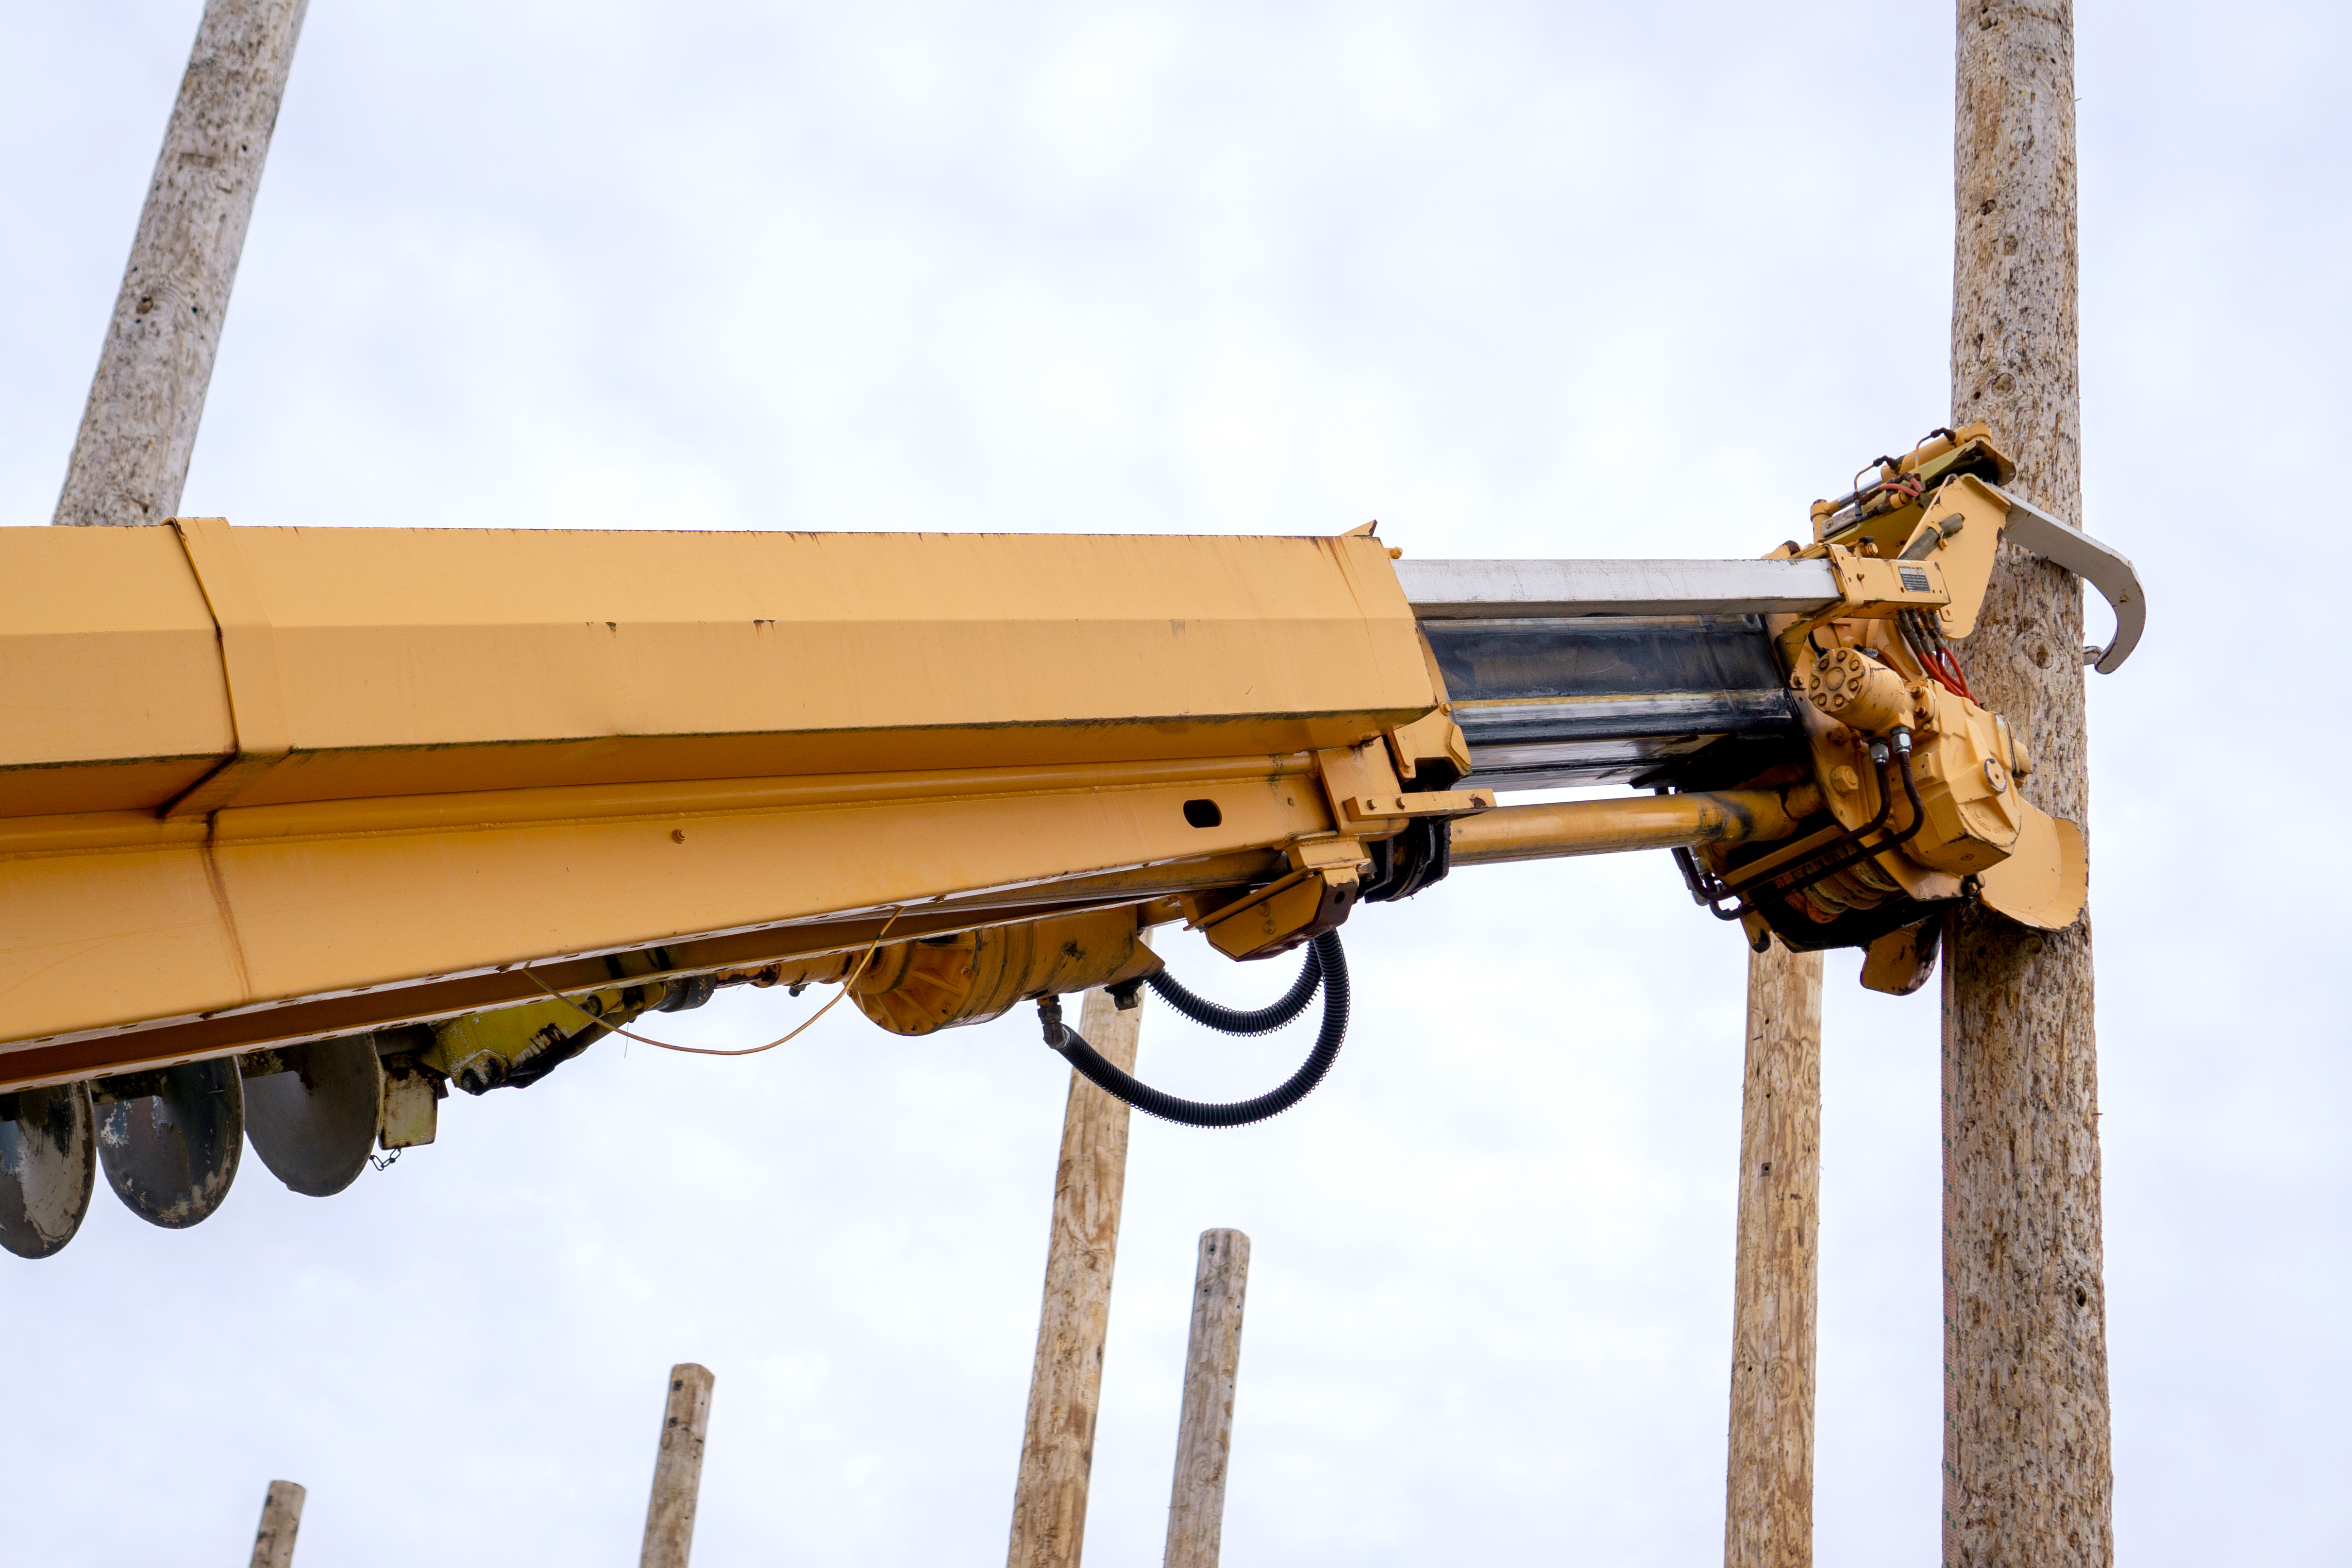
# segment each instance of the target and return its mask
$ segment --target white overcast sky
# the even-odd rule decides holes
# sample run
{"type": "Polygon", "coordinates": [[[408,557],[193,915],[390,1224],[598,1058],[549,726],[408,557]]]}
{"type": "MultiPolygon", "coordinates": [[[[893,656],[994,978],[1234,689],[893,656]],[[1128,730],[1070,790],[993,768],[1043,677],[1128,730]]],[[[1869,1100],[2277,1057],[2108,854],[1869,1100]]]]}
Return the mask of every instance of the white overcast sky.
{"type": "MultiPolygon", "coordinates": [[[[1948,5],[649,5],[315,0],[270,158],[183,510],[252,523],[1336,532],[1369,519],[1417,555],[1746,555],[1802,530],[1807,502],[1946,416],[1953,29],[1948,5]]],[[[786,1050],[736,1063],[604,1046],[535,1089],[448,1103],[439,1142],[327,1202],[286,1194],[254,1160],[221,1214],[185,1234],[148,1228],[100,1193],[79,1240],[51,1262],[0,1261],[7,1560],[64,1566],[240,1562],[269,1478],[306,1483],[303,1564],[634,1563],[666,1368],[691,1358],[717,1373],[698,1563],[993,1563],[1004,1550],[1066,1075],[1026,1018],[906,1043],[841,1011],[786,1050]]],[[[2126,671],[2093,680],[2095,876],[2118,1543],[2137,1564],[2340,1564],[2351,1550],[2351,1088],[2340,934],[2343,637],[2336,493],[2347,440],[2343,6],[2085,5],[2079,16],[2086,517],[2147,579],[2153,629],[2126,671]]],[[[1224,1547],[1229,1564],[1693,1563],[1719,1552],[1740,1050],[1742,950],[1655,857],[1465,871],[1349,925],[1360,1021],[1328,1087],[1270,1127],[1218,1134],[1137,1126],[1087,1541],[1100,1566],[1159,1563],[1195,1234],[1237,1225],[1255,1240],[1224,1547]]],[[[1940,1377],[1936,1001],[1861,994],[1851,954],[1829,964],[1818,1507],[1822,1563],[1929,1563],[1937,1546],[1940,1377]]],[[[47,522],[198,5],[172,3],[0,6],[8,228],[0,265],[0,523],[47,522]]],[[[1303,1041],[1224,1045],[1160,1011],[1145,1026],[1146,1075],[1202,1097],[1255,1092],[1288,1069],[1303,1041]]],[[[670,1028],[706,1045],[769,1037],[814,1000],[733,995],[670,1028]]],[[[1179,938],[1165,949],[1201,988],[1247,997],[1282,984],[1179,938]]]]}

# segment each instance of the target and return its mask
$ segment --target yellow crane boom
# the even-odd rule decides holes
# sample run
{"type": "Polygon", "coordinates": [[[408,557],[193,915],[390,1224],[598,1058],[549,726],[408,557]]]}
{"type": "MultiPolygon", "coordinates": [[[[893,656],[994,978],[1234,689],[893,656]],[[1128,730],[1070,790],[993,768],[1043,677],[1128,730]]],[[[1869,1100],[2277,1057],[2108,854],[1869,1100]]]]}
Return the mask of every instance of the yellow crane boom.
{"type": "MultiPolygon", "coordinates": [[[[1966,636],[2003,531],[2093,573],[2119,606],[2118,663],[2139,623],[2127,564],[1998,489],[2006,462],[1979,429],[1937,436],[1852,497],[1816,508],[1814,542],[1744,563],[1408,563],[1365,530],[1336,538],[234,528],[212,519],[150,530],[0,530],[0,1241],[37,1253],[62,1220],[16,1220],[92,1115],[194,1128],[234,1172],[236,1120],[199,1106],[252,1095],[256,1148],[301,1191],[348,1183],[369,1148],[426,1142],[441,1089],[527,1083],[644,1010],[698,1004],[717,983],[852,983],[856,1005],[883,1027],[917,1034],[1095,985],[1133,986],[1160,967],[1142,933],[1181,918],[1235,959],[1322,946],[1359,902],[1406,897],[1457,865],[1637,847],[1675,848],[1695,896],[1759,939],[1871,948],[1869,982],[1899,992],[1925,978],[1937,906],[1974,896],[2033,924],[2067,924],[2082,904],[2080,836],[2021,798],[2032,759],[2011,720],[1975,705],[1949,646],[1966,636]],[[1510,807],[1496,790],[1606,780],[1644,783],[1652,795],[1510,807]]],[[[194,1155],[166,1174],[114,1185],[158,1223],[194,1223],[218,1200],[194,1155]]]]}

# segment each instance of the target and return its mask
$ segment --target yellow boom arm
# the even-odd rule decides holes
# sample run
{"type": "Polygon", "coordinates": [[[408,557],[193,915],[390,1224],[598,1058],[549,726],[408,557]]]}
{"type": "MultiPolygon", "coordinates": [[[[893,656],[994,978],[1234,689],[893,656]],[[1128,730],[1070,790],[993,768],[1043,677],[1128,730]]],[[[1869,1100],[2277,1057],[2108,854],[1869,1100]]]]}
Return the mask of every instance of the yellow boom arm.
{"type": "MultiPolygon", "coordinates": [[[[2121,560],[1999,489],[2007,464],[1977,429],[1931,441],[1854,496],[1816,509],[1814,542],[1750,563],[1402,563],[1374,537],[1281,538],[234,529],[215,519],[144,530],[0,529],[0,1190],[16,1133],[68,1102],[15,1096],[92,1079],[101,1107],[159,1096],[155,1069],[237,1056],[247,1079],[316,1089],[304,1043],[371,1037],[390,1077],[368,1134],[392,1147],[429,1139],[432,1094],[528,1081],[645,1010],[696,1005],[718,984],[850,983],[857,1006],[887,1029],[919,1034],[1097,984],[1131,985],[1159,967],[1140,933],[1182,918],[1232,958],[1258,958],[1318,941],[1361,902],[1405,897],[1459,865],[1639,847],[1675,849],[1695,896],[1760,940],[1871,948],[1866,983],[1906,991],[1925,978],[1938,906],[1975,896],[2031,924],[2067,924],[2082,904],[2080,836],[2022,800],[2032,761],[2009,721],[1974,703],[1956,660],[2004,528],[2095,574],[2121,560]],[[1613,779],[1649,784],[1653,795],[1497,808],[1496,788],[1613,779]]],[[[2118,637],[2098,654],[2111,668],[2138,631],[2137,587],[2121,563],[2118,637]]]]}

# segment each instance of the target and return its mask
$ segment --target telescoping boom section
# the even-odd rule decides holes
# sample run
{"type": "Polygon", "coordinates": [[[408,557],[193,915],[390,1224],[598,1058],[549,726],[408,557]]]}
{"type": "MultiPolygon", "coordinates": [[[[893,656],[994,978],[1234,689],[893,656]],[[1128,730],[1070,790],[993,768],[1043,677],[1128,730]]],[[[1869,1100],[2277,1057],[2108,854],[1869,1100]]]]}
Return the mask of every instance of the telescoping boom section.
{"type": "Polygon", "coordinates": [[[2092,656],[2111,669],[2137,637],[2140,602],[2126,563],[2000,489],[2009,469],[1984,431],[1943,432],[1813,518],[1812,538],[1750,562],[1448,562],[1405,559],[1366,529],[1335,538],[237,528],[198,518],[155,530],[0,529],[0,1243],[37,1257],[72,1235],[98,1148],[118,1194],[161,1225],[201,1220],[234,1174],[240,1133],[298,1191],[335,1191],[381,1149],[429,1142],[445,1089],[524,1086],[644,1015],[700,1005],[719,984],[835,984],[884,1029],[917,1035],[1044,1002],[1049,1043],[1083,1054],[1052,999],[1090,986],[1168,985],[1145,933],[1182,921],[1234,960],[1307,951],[1301,986],[1345,1007],[1337,931],[1360,904],[1399,901],[1462,867],[1625,849],[1670,849],[1694,898],[1756,941],[1867,948],[1865,983],[1901,992],[1926,977],[1941,906],[1973,898],[2032,925],[2070,923],[2084,898],[2080,834],[2030,805],[2032,716],[1987,712],[1968,691],[1961,651],[2003,536],[2089,575],[2117,605],[2118,637],[2092,656]],[[1508,791],[1613,783],[1636,793],[1514,805],[1508,791]]]}

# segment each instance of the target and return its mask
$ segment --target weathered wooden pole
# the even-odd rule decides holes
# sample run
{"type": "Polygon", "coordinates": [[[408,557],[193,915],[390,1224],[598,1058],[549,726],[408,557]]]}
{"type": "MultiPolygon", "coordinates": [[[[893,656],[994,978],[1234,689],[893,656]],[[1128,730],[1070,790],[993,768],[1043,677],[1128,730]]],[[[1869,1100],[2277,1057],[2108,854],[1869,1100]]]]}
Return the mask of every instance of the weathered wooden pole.
{"type": "Polygon", "coordinates": [[[1812,1559],[1812,1477],[1817,1316],[1822,956],[1792,952],[1775,939],[1765,952],[1750,953],[1737,1235],[1725,1558],[1727,1568],[1809,1568],[1812,1559]]]}
{"type": "Polygon", "coordinates": [[[715,1378],[709,1370],[696,1363],[679,1363],[671,1369],[641,1552],[641,1568],[688,1568],[698,1500],[698,1490],[715,1378]]]}
{"type": "Polygon", "coordinates": [[[1248,1236],[1235,1229],[1213,1229],[1201,1235],[1164,1562],[1166,1568],[1218,1568],[1250,1246],[1248,1236]]]}
{"type": "Polygon", "coordinates": [[[250,1562],[252,1568],[289,1568],[292,1562],[300,1519],[307,1494],[306,1488],[289,1480],[271,1480],[267,1490],[250,1562]]]}
{"type": "Polygon", "coordinates": [[[53,521],[65,526],[160,525],[178,509],[242,248],[308,0],[208,0],[159,155],[53,521]]]}
{"type": "MultiPolygon", "coordinates": [[[[2092,940],[2088,913],[2063,933],[2035,934],[1978,908],[1954,916],[1945,946],[1943,1073],[1946,1403],[1943,1534],[1946,1564],[2058,1567],[2112,1563],[2112,1471],[2105,1314],[2092,940]]],[[[1961,0],[1958,10],[1952,423],[1984,420],[2019,464],[2012,488],[2066,521],[2080,525],[2075,122],[2071,0],[1961,0]]],[[[2088,825],[2082,588],[2068,573],[2003,543],[1979,624],[1963,657],[1974,690],[2025,734],[2036,763],[2025,789],[2045,811],[2088,825]]]]}
{"type": "MultiPolygon", "coordinates": [[[[1057,1172],[1042,1309],[1008,1549],[1008,1568],[1078,1568],[1082,1555],[1087,1494],[1122,1197],[1129,1133],[1129,1108],[1072,1072],[1057,1172]]],[[[1086,993],[1079,1032],[1099,1053],[1126,1071],[1133,1070],[1142,1006],[1121,1012],[1105,990],[1086,993]]]]}

